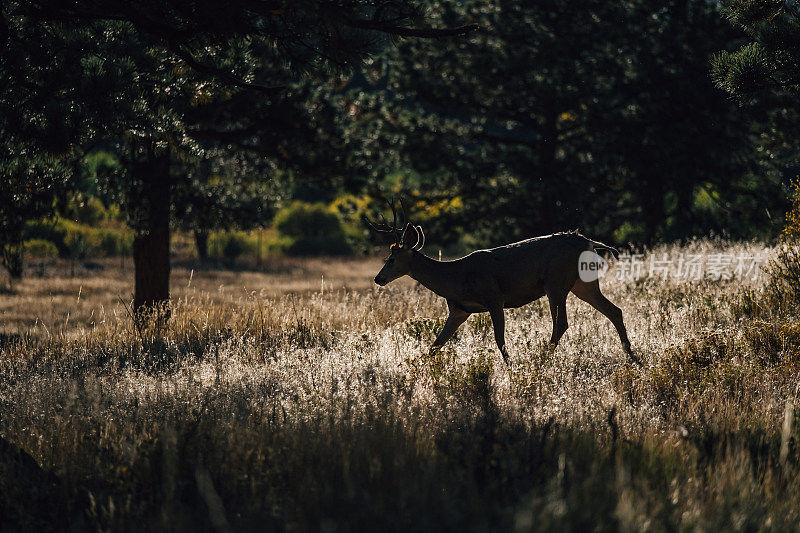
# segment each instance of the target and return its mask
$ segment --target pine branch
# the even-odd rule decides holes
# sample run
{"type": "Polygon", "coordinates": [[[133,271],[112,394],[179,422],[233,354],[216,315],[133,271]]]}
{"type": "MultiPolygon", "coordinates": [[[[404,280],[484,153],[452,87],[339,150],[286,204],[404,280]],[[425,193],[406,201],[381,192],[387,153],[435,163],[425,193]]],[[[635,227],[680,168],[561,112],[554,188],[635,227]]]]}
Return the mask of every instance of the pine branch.
{"type": "Polygon", "coordinates": [[[391,35],[406,37],[433,38],[438,38],[464,35],[478,29],[479,25],[474,23],[456,27],[439,29],[431,28],[424,28],[404,27],[373,20],[357,19],[349,19],[344,23],[353,28],[365,30],[377,31],[391,35]]]}
{"type": "Polygon", "coordinates": [[[275,95],[285,89],[286,85],[278,85],[270,86],[248,82],[222,69],[197,60],[191,53],[185,50],[179,45],[173,42],[168,42],[169,49],[194,70],[199,73],[203,73],[215,77],[219,78],[237,87],[256,90],[268,95],[275,95]]]}

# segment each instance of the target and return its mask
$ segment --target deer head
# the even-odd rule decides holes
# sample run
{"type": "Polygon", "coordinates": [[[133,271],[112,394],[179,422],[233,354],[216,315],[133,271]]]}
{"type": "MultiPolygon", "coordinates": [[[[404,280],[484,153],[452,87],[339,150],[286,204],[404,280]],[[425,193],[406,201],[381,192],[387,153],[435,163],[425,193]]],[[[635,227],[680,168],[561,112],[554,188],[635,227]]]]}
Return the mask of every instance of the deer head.
{"type": "Polygon", "coordinates": [[[382,286],[409,273],[411,268],[411,261],[413,254],[418,252],[424,245],[425,237],[421,226],[415,225],[407,220],[405,204],[401,198],[401,213],[404,221],[398,225],[398,219],[394,201],[388,202],[393,214],[393,221],[390,226],[381,213],[380,221],[377,225],[364,217],[364,221],[376,232],[392,235],[395,241],[390,248],[390,254],[383,267],[374,279],[375,283],[382,286]],[[399,228],[403,228],[402,233],[399,228]]]}

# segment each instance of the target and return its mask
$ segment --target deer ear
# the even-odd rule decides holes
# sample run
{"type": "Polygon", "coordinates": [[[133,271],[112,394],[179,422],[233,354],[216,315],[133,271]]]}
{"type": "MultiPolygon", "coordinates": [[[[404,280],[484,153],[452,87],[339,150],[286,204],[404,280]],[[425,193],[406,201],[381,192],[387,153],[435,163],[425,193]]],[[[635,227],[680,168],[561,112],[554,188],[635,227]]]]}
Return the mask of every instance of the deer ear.
{"type": "Polygon", "coordinates": [[[425,236],[422,228],[419,224],[416,227],[419,238],[417,243],[414,248],[418,251],[422,249],[425,243],[425,236]]]}
{"type": "Polygon", "coordinates": [[[420,238],[418,231],[416,227],[409,223],[408,223],[403,231],[402,240],[403,245],[413,249],[418,243],[420,238]]]}

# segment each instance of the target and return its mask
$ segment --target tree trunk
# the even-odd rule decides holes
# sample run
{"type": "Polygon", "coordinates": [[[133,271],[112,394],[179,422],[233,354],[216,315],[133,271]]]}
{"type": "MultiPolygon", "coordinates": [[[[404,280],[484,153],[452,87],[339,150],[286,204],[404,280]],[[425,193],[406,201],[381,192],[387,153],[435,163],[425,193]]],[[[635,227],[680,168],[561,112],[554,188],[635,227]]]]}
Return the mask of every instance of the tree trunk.
{"type": "Polygon", "coordinates": [[[207,231],[201,230],[194,230],[194,237],[199,259],[201,263],[206,263],[208,259],[208,241],[209,235],[207,231]]]}
{"type": "Polygon", "coordinates": [[[142,184],[141,206],[145,213],[142,227],[134,238],[133,251],[135,278],[134,308],[137,312],[150,310],[164,305],[169,302],[170,250],[170,226],[171,186],[169,174],[169,154],[156,155],[150,149],[144,159],[134,164],[134,172],[142,184]]]}
{"type": "Polygon", "coordinates": [[[2,255],[2,262],[8,272],[11,279],[16,280],[21,279],[23,272],[23,245],[20,238],[16,244],[7,245],[3,248],[2,255]]]}

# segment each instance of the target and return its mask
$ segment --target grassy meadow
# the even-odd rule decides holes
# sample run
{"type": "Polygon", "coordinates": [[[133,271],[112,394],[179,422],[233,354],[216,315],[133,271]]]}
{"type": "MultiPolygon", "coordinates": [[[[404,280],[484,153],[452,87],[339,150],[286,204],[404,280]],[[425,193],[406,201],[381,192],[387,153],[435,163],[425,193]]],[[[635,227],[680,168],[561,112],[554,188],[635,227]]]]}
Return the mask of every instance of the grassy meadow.
{"type": "MultiPolygon", "coordinates": [[[[224,271],[175,266],[172,279],[173,309],[168,323],[132,321],[125,306],[132,291],[132,273],[108,258],[104,270],[71,272],[66,264],[49,268],[43,277],[28,276],[0,301],[0,522],[10,530],[286,530],[290,531],[415,530],[625,530],[797,530],[800,526],[800,432],[796,418],[800,363],[800,325],[764,295],[764,279],[605,279],[600,282],[607,297],[622,308],[633,347],[645,362],[641,368],[628,363],[611,322],[572,295],[567,302],[570,327],[554,354],[546,348],[552,326],[546,299],[507,313],[506,337],[513,365],[507,370],[495,347],[488,315],[474,315],[441,352],[427,351],[446,314],[445,302],[407,278],[380,289],[371,284],[380,259],[274,260],[259,271],[224,271]]],[[[654,250],[655,254],[773,253],[760,245],[702,241],[654,250]]]]}

